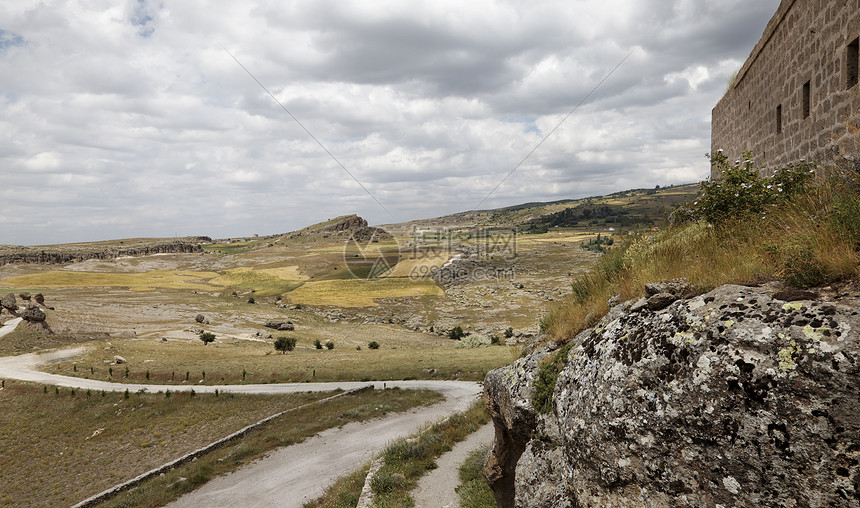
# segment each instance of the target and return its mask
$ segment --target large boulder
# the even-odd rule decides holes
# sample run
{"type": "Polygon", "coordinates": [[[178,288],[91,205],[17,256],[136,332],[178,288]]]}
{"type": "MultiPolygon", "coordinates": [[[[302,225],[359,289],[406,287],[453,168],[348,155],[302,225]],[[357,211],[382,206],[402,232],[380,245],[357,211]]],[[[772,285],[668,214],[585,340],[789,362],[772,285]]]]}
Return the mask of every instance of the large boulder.
{"type": "MultiPolygon", "coordinates": [[[[553,390],[551,410],[545,415],[527,407],[536,374],[553,353],[541,349],[509,367],[488,373],[485,384],[487,402],[501,409],[492,413],[496,431],[495,452],[513,449],[518,458],[513,466],[506,461],[492,481],[500,506],[576,506],[580,507],[687,506],[860,506],[860,319],[856,299],[831,302],[777,300],[761,289],[725,285],[705,295],[679,300],[658,312],[645,307],[631,313],[631,303],[619,304],[596,326],[581,333],[575,339],[553,390]],[[506,417],[504,407],[516,407],[517,418],[506,417]],[[515,400],[516,404],[498,405],[498,401],[515,400]]],[[[487,467],[500,460],[491,455],[487,467]]]]}
{"type": "Polygon", "coordinates": [[[22,311],[18,315],[24,319],[24,320],[30,323],[41,323],[45,322],[46,318],[45,312],[40,309],[36,304],[31,303],[22,311]]]}
{"type": "Polygon", "coordinates": [[[15,295],[12,293],[8,293],[0,297],[0,305],[4,309],[8,310],[10,313],[15,314],[19,307],[17,304],[15,295]]]}
{"type": "Polygon", "coordinates": [[[295,329],[294,325],[291,321],[285,320],[270,320],[265,323],[265,327],[283,331],[292,331],[295,329]]]}

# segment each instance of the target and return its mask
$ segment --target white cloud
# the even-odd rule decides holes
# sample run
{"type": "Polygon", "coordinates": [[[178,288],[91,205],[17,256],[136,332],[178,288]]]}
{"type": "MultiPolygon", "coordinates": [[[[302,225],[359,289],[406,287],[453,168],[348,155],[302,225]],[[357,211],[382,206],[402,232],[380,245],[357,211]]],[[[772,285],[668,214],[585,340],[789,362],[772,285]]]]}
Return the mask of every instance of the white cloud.
{"type": "Polygon", "coordinates": [[[0,160],[6,177],[0,191],[0,243],[47,243],[129,236],[206,234],[218,237],[283,232],[345,213],[359,213],[375,224],[466,210],[474,206],[635,46],[632,57],[489,198],[484,206],[503,206],[529,201],[578,197],[636,187],[697,181],[706,175],[710,111],[761,33],[779,1],[630,0],[425,2],[320,0],[312,2],[262,0],[229,3],[85,0],[0,3],[0,65],[12,71],[0,74],[0,160]],[[221,48],[228,49],[389,210],[390,216],[284,111],[221,48]]]}

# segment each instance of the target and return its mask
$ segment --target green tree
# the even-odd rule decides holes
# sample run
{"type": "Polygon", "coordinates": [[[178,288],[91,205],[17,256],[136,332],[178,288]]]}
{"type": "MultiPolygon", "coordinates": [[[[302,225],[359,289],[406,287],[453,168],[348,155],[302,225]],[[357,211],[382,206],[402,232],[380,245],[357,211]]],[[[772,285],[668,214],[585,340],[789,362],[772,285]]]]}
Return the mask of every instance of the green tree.
{"type": "Polygon", "coordinates": [[[463,337],[465,336],[465,332],[463,330],[461,326],[458,325],[449,331],[448,337],[453,340],[459,340],[463,337]]]}
{"type": "Polygon", "coordinates": [[[293,351],[297,341],[296,337],[290,337],[282,336],[275,339],[274,346],[276,350],[280,351],[284,354],[288,351],[293,351]]]}
{"type": "Polygon", "coordinates": [[[199,337],[202,342],[206,345],[211,342],[214,342],[216,337],[214,333],[208,332],[202,332],[199,337]]]}

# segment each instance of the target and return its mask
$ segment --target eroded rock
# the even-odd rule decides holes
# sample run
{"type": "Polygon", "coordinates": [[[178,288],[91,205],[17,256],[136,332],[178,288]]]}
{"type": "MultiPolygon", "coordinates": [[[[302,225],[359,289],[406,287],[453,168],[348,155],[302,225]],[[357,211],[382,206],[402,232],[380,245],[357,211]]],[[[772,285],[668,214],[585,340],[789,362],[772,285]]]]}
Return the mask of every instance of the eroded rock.
{"type": "Polygon", "coordinates": [[[598,325],[578,335],[555,385],[550,414],[536,413],[528,403],[539,364],[548,352],[540,350],[508,367],[488,373],[484,395],[493,412],[496,434],[495,448],[504,456],[491,458],[487,465],[500,506],[690,506],[859,506],[860,498],[860,317],[856,307],[830,302],[774,300],[762,289],[725,285],[705,295],[677,301],[657,312],[641,307],[637,313],[630,312],[631,302],[614,307],[598,325]]]}

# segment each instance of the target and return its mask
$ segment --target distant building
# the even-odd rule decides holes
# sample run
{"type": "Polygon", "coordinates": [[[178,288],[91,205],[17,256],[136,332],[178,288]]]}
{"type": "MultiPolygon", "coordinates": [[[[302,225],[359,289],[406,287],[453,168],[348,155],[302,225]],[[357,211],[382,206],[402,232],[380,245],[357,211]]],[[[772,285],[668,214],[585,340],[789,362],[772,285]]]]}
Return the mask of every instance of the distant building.
{"type": "Polygon", "coordinates": [[[833,159],[838,153],[838,140],[845,135],[847,125],[860,126],[860,86],[857,81],[860,64],[860,0],[782,0],[780,6],[726,93],[712,111],[712,152],[722,149],[731,162],[739,158],[744,150],[750,150],[759,166],[769,173],[782,166],[803,159],[822,162],[833,159]]]}

